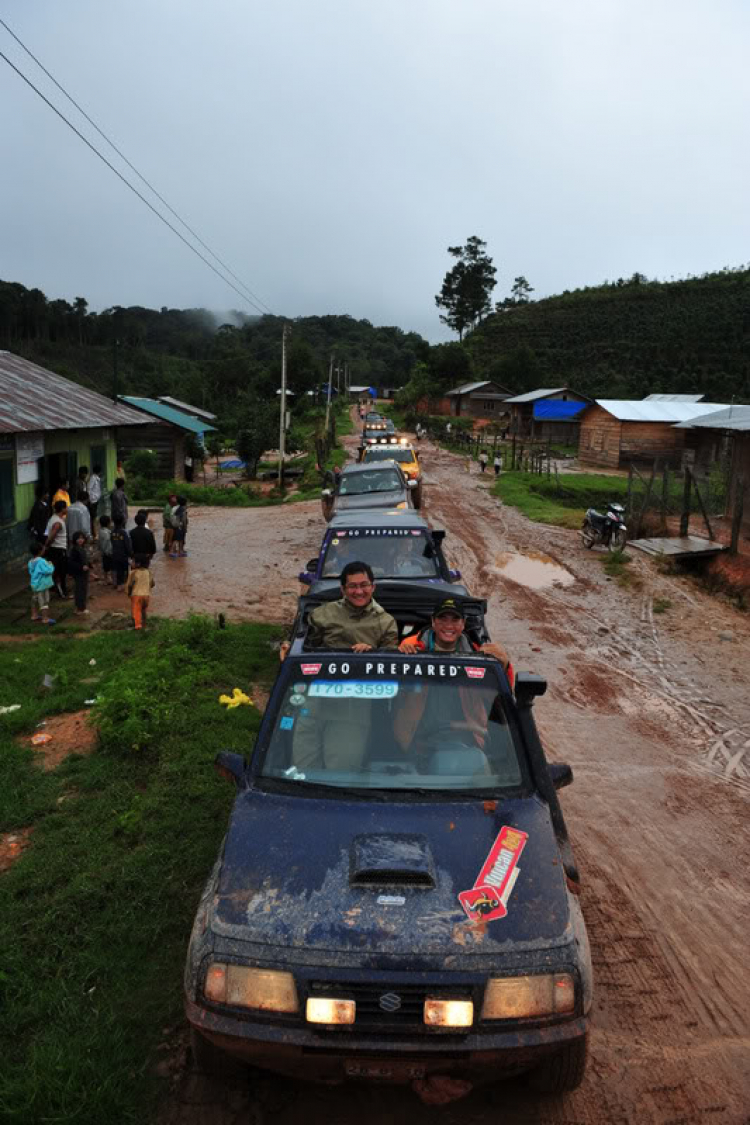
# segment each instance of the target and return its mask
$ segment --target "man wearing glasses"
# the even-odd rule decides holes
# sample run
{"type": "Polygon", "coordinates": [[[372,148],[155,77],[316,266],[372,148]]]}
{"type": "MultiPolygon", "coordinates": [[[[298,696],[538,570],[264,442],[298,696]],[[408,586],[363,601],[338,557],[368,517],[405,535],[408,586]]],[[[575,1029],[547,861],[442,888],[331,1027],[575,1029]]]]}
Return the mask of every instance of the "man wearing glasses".
{"type": "Polygon", "coordinates": [[[340,580],[343,597],[337,601],[320,606],[312,612],[307,640],[307,648],[348,649],[360,653],[378,649],[396,649],[398,645],[398,630],[395,620],[373,599],[374,585],[374,576],[369,564],[353,560],[342,569],[340,580]]]}

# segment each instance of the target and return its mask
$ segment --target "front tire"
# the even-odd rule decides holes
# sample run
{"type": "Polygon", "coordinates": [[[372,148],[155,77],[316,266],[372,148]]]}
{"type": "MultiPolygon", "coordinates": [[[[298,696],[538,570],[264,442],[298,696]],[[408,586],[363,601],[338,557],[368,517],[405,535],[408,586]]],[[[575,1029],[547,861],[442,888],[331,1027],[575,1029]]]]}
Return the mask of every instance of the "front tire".
{"type": "Polygon", "coordinates": [[[588,1050],[588,1037],[585,1037],[570,1044],[537,1066],[527,1077],[528,1084],[539,1093],[553,1095],[566,1093],[576,1089],[581,1083],[585,1073],[588,1050]]]}
{"type": "Polygon", "coordinates": [[[625,529],[620,528],[614,531],[610,539],[609,548],[610,551],[614,551],[623,550],[626,545],[626,533],[625,529]]]}

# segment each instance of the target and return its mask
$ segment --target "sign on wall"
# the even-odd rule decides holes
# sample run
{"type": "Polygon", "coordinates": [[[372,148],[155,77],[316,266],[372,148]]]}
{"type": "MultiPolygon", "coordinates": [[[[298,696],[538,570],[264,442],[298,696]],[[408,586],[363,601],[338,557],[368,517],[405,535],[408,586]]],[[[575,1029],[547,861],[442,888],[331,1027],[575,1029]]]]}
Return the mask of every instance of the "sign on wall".
{"type": "Polygon", "coordinates": [[[44,432],[32,432],[30,433],[16,434],[16,467],[17,485],[38,481],[38,460],[44,456],[44,432]]]}

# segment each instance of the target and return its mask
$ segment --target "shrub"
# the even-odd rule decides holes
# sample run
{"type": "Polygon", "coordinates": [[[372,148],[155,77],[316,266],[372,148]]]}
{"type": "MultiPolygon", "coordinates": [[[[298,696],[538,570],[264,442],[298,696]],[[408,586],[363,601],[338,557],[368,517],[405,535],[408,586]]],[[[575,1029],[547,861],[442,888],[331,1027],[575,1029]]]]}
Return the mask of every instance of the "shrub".
{"type": "Polygon", "coordinates": [[[127,459],[124,466],[129,477],[142,477],[148,480],[154,479],[158,471],[158,456],[155,451],[148,449],[139,449],[133,451],[127,459]]]}

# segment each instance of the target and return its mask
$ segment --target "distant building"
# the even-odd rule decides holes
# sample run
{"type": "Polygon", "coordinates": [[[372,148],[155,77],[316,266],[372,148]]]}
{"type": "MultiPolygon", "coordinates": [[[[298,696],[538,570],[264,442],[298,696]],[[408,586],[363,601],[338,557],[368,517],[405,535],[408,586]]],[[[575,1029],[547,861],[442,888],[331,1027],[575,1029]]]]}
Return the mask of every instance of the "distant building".
{"type": "Polygon", "coordinates": [[[203,445],[203,434],[217,429],[206,420],[207,414],[185,404],[182,410],[162,400],[133,396],[119,396],[122,402],[147,417],[146,425],[136,433],[118,428],[117,439],[118,453],[124,462],[134,450],[145,448],[153,450],[158,456],[157,476],[163,479],[186,480],[186,437],[191,434],[203,445]]]}
{"type": "Polygon", "coordinates": [[[583,407],[592,403],[593,399],[572,390],[566,386],[549,389],[541,389],[510,397],[506,400],[505,405],[510,413],[510,434],[522,437],[552,437],[555,441],[576,442],[578,435],[578,417],[583,407]],[[573,406],[541,408],[542,403],[581,404],[577,408],[573,406]]]}
{"type": "Polygon", "coordinates": [[[725,404],[651,399],[640,401],[599,399],[584,410],[581,416],[578,457],[580,464],[616,468],[632,463],[650,463],[656,458],[664,459],[675,465],[680,462],[685,444],[685,431],[675,425],[725,409],[725,404]]]}
{"type": "Polygon", "coordinates": [[[147,426],[142,415],[120,402],[114,401],[40,366],[6,351],[0,351],[0,574],[21,570],[28,558],[29,537],[27,523],[38,485],[45,485],[52,495],[64,480],[70,481],[72,491],[79,467],[101,465],[104,493],[113,488],[117,462],[116,432],[134,434],[133,443],[140,448],[146,444],[142,435],[147,426]]]}
{"type": "Polygon", "coordinates": [[[488,421],[502,421],[506,413],[505,402],[512,392],[493,381],[479,381],[458,386],[447,392],[440,404],[438,413],[460,417],[468,417],[488,421]]]}

